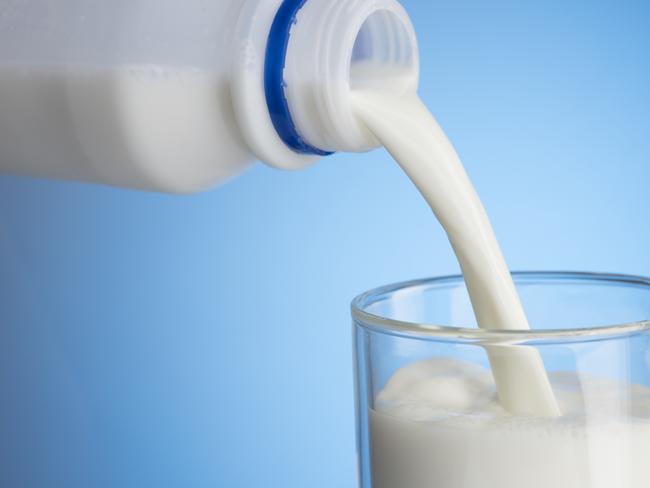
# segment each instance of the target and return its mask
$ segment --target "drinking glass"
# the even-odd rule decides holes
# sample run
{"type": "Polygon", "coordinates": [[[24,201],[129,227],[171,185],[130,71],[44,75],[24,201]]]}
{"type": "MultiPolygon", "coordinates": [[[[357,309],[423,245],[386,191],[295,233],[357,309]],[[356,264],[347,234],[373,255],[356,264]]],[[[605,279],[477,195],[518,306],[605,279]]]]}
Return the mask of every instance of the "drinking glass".
{"type": "Polygon", "coordinates": [[[525,272],[512,273],[532,330],[511,331],[485,330],[477,328],[467,290],[461,276],[426,279],[381,287],[358,296],[352,303],[356,367],[357,425],[360,486],[364,488],[640,488],[650,487],[650,473],[646,467],[650,444],[650,279],[636,276],[564,272],[525,272]],[[480,371],[491,380],[486,347],[533,348],[539,352],[563,412],[559,418],[517,417],[499,409],[496,389],[488,391],[487,410],[467,408],[464,395],[470,394],[457,387],[465,371],[480,371]],[[455,373],[450,383],[443,378],[433,378],[432,389],[411,393],[408,386],[422,380],[423,371],[432,371],[441,366],[455,373]],[[400,378],[399,388],[390,378],[400,378]]]}

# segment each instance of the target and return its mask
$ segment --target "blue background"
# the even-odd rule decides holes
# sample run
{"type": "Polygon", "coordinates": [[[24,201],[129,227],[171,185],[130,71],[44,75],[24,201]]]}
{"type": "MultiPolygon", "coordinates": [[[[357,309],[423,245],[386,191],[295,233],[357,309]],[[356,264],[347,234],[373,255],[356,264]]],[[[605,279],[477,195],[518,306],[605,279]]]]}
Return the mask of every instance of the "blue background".
{"type": "MultiPolygon", "coordinates": [[[[290,174],[259,165],[222,188],[188,198],[0,176],[0,485],[8,487],[323,487],[352,488],[356,485],[349,301],[355,294],[375,286],[404,279],[457,272],[457,265],[441,230],[405,176],[382,150],[363,155],[336,155],[305,171],[290,174]]],[[[648,203],[650,136],[650,8],[647,1],[519,1],[505,2],[403,0],[418,30],[422,54],[422,96],[456,145],[490,213],[512,269],[575,269],[650,274],[648,203]]]]}

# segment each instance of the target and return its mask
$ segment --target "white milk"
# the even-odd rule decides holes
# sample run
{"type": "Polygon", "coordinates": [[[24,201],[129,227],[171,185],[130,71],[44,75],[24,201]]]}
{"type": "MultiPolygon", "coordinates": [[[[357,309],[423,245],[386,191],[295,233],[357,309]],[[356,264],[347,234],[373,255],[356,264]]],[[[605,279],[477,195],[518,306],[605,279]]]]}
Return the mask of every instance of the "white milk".
{"type": "Polygon", "coordinates": [[[240,172],[253,162],[253,157],[243,142],[235,123],[227,80],[201,70],[156,66],[139,65],[110,68],[79,68],[19,66],[0,68],[0,171],[36,176],[106,183],[119,186],[183,192],[216,184],[240,172]]]}
{"type": "Polygon", "coordinates": [[[572,373],[552,373],[550,377],[564,415],[555,419],[512,416],[499,405],[493,380],[489,371],[478,366],[450,359],[434,359],[412,364],[397,371],[376,399],[374,409],[369,412],[372,461],[373,488],[645,488],[649,487],[647,461],[650,437],[650,389],[640,386],[623,385],[611,380],[576,376],[572,373]]]}
{"type": "MultiPolygon", "coordinates": [[[[486,213],[452,145],[429,112],[416,95],[393,96],[390,91],[371,85],[364,80],[376,80],[377,76],[368,76],[367,67],[360,67],[361,71],[354,74],[353,79],[358,81],[353,96],[356,113],[402,167],[423,195],[447,233],[462,269],[479,326],[486,329],[528,329],[528,324],[508,268],[503,257],[486,213]]],[[[545,373],[543,362],[535,349],[521,347],[493,346],[487,349],[502,405],[512,413],[553,417],[559,415],[560,411],[545,373]]],[[[388,78],[382,83],[389,88],[394,84],[388,78]]],[[[395,86],[399,86],[399,75],[395,75],[395,86]]]]}

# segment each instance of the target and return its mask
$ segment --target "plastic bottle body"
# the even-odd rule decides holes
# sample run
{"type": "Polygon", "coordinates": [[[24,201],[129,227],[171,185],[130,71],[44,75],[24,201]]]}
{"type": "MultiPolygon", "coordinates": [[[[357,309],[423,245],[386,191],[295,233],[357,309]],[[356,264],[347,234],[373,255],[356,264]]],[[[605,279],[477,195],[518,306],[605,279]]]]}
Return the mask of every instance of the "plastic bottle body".
{"type": "MultiPolygon", "coordinates": [[[[237,174],[258,159],[280,168],[298,169],[314,162],[318,157],[296,153],[284,144],[273,128],[264,96],[264,63],[269,31],[283,0],[182,0],[119,0],[108,2],[97,0],[70,0],[62,4],[11,0],[0,5],[0,172],[101,183],[141,189],[185,193],[209,188],[237,174]]],[[[297,119],[313,133],[319,130],[321,119],[331,126],[331,116],[310,109],[291,96],[297,119]]],[[[323,45],[332,29],[312,33],[314,37],[297,36],[302,44],[323,45]]],[[[309,0],[302,2],[313,9],[330,9],[326,3],[309,0]]],[[[379,2],[357,0],[350,4],[373,5],[379,2]]],[[[351,3],[335,0],[330,5],[351,3]]],[[[345,143],[342,150],[356,149],[345,143]]],[[[367,150],[367,141],[357,148],[367,150]]]]}
{"type": "Polygon", "coordinates": [[[243,2],[237,0],[213,2],[195,0],[119,0],[108,2],[97,0],[72,0],[47,7],[36,1],[4,3],[0,28],[0,171],[29,175],[96,182],[128,187],[176,192],[191,192],[214,185],[243,170],[255,159],[242,140],[234,117],[229,90],[230,59],[233,30],[243,2]]]}

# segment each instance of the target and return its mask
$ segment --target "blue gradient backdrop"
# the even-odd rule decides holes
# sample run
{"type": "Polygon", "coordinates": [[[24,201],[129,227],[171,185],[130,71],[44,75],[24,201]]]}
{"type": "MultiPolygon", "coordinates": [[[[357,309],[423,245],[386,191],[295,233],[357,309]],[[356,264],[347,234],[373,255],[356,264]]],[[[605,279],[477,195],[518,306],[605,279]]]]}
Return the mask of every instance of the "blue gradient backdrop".
{"type": "MultiPolygon", "coordinates": [[[[382,283],[458,271],[445,237],[418,194],[382,150],[364,155],[337,155],[302,173],[285,173],[259,165],[224,187],[197,196],[177,197],[0,176],[0,486],[11,488],[275,487],[350,488],[356,486],[349,302],[355,294],[382,283]]],[[[453,140],[485,202],[512,268],[597,270],[650,274],[647,186],[650,178],[650,3],[641,0],[510,2],[403,0],[418,30],[423,59],[422,96],[453,140]]]]}

